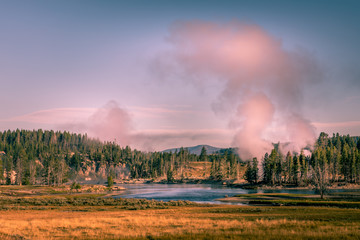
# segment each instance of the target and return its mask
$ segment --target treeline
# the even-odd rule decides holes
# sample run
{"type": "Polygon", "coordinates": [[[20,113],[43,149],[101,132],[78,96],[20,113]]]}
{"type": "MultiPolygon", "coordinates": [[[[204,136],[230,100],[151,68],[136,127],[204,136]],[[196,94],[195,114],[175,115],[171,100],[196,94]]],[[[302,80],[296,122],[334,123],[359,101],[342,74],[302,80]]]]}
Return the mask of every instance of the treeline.
{"type": "Polygon", "coordinates": [[[86,153],[101,146],[101,142],[90,139],[85,135],[75,134],[71,134],[67,132],[60,132],[37,130],[32,131],[20,130],[12,131],[8,130],[0,133],[0,179],[3,183],[10,184],[34,184],[38,183],[55,184],[59,184],[67,181],[70,172],[69,166],[76,168],[78,164],[86,153]]]}
{"type": "MultiPolygon", "coordinates": [[[[41,184],[56,185],[75,179],[81,176],[83,180],[88,176],[105,179],[110,176],[115,179],[129,178],[136,179],[163,179],[171,182],[190,178],[189,171],[192,162],[203,162],[201,178],[216,181],[241,178],[240,169],[243,164],[240,160],[234,149],[224,149],[217,153],[208,155],[203,147],[200,156],[190,153],[185,147],[173,153],[159,152],[143,152],[126,147],[122,147],[113,142],[103,142],[90,138],[86,135],[59,131],[27,130],[8,131],[0,132],[0,184],[41,184]]],[[[315,182],[343,182],[360,183],[360,141],[358,137],[342,136],[338,134],[329,137],[326,133],[321,133],[313,149],[296,153],[289,152],[284,154],[280,151],[281,145],[276,143],[273,150],[265,155],[261,161],[255,158],[248,164],[244,178],[251,183],[262,183],[270,185],[276,185],[291,184],[297,186],[306,186],[315,182]]]]}
{"type": "Polygon", "coordinates": [[[210,158],[211,166],[209,179],[211,180],[220,181],[224,179],[234,179],[239,178],[239,166],[242,165],[238,156],[238,155],[234,154],[234,151],[231,149],[228,149],[221,151],[217,154],[214,154],[210,155],[210,158]]]}
{"type": "Polygon", "coordinates": [[[149,179],[164,178],[170,181],[187,178],[187,169],[190,162],[202,161],[207,162],[211,161],[212,165],[209,177],[215,180],[236,177],[237,173],[238,157],[230,150],[208,156],[204,148],[200,156],[190,154],[188,150],[183,148],[174,153],[156,152],[147,153],[131,149],[129,146],[121,147],[117,144],[112,142],[103,142],[89,138],[85,135],[66,132],[36,130],[30,131],[24,130],[9,131],[0,132],[0,184],[41,184],[56,185],[64,183],[79,176],[93,176],[105,179],[109,176],[116,178],[144,178],[149,179]]]}
{"type": "Polygon", "coordinates": [[[272,185],[292,184],[298,186],[306,186],[310,184],[321,185],[325,185],[329,183],[339,182],[360,183],[360,141],[358,137],[342,136],[335,134],[331,138],[325,133],[321,133],[315,144],[314,148],[310,155],[305,155],[303,150],[300,154],[288,152],[284,156],[279,149],[279,144],[275,145],[270,154],[266,153],[262,160],[262,166],[259,166],[257,158],[248,164],[245,177],[250,183],[255,183],[261,181],[265,184],[272,185]],[[262,173],[260,174],[260,168],[262,168],[262,173]]]}

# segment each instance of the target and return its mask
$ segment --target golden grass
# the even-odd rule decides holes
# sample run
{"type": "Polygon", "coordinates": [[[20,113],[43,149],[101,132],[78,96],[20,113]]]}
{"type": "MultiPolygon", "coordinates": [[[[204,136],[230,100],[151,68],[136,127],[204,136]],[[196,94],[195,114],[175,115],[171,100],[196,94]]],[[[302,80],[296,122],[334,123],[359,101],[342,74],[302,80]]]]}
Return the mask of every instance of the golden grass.
{"type": "MultiPolygon", "coordinates": [[[[212,164],[211,162],[189,162],[188,166],[184,171],[185,178],[186,177],[192,179],[206,179],[210,177],[211,168],[212,164]]],[[[243,179],[246,169],[246,166],[240,165],[239,166],[238,171],[239,169],[239,173],[238,175],[239,179],[243,179]]],[[[177,178],[181,178],[180,172],[179,174],[178,172],[177,178]]]]}
{"type": "MultiPolygon", "coordinates": [[[[186,168],[184,172],[185,177],[192,179],[205,179],[209,177],[210,175],[211,166],[211,162],[189,162],[189,164],[187,168],[186,168]]],[[[181,176],[179,172],[177,178],[178,178],[182,177],[181,176]]]]}
{"type": "Polygon", "coordinates": [[[304,208],[293,208],[287,207],[281,208],[221,206],[217,207],[175,207],[168,209],[155,209],[135,211],[108,209],[112,211],[99,211],[96,207],[90,212],[79,212],[80,208],[75,212],[70,208],[61,208],[57,210],[22,210],[0,211],[0,239],[18,239],[22,237],[29,239],[130,239],[136,238],[143,239],[155,239],[159,238],[166,239],[256,239],[260,238],[271,239],[285,238],[290,239],[306,239],[310,238],[325,239],[356,239],[360,237],[359,217],[353,215],[360,215],[360,209],[304,208]],[[347,215],[354,217],[350,222],[348,218],[342,218],[347,215]],[[333,220],[329,220],[327,216],[336,216],[333,220]],[[303,214],[313,215],[313,219],[309,217],[303,214]]]}

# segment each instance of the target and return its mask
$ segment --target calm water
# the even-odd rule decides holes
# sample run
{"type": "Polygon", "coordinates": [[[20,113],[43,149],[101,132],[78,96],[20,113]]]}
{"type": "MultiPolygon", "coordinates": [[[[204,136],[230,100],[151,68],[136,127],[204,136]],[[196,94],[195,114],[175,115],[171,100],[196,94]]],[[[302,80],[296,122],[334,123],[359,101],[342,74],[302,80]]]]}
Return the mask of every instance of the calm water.
{"type": "Polygon", "coordinates": [[[124,193],[114,197],[117,198],[121,197],[124,198],[141,198],[159,200],[163,201],[178,200],[187,200],[195,202],[204,203],[224,203],[216,200],[220,198],[224,198],[226,195],[230,197],[238,194],[257,193],[291,193],[312,194],[315,192],[311,190],[248,190],[237,188],[231,188],[224,186],[219,185],[203,184],[124,184],[122,185],[117,185],[126,188],[124,193]]]}

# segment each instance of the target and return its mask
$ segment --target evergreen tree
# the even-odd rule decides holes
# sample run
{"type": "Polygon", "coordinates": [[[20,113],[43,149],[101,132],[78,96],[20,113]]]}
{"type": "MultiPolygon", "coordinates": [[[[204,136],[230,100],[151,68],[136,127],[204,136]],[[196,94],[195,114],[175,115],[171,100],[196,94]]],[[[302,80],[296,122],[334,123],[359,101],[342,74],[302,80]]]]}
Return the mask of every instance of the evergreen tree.
{"type": "Polygon", "coordinates": [[[172,183],[175,181],[174,177],[174,173],[172,169],[171,171],[170,167],[167,172],[167,182],[172,183]]]}
{"type": "Polygon", "coordinates": [[[208,158],[207,151],[204,145],[201,150],[200,156],[199,157],[199,161],[204,162],[208,161],[208,158]]]}
{"type": "Polygon", "coordinates": [[[296,185],[299,185],[300,179],[300,168],[299,157],[296,155],[294,155],[292,163],[292,167],[291,172],[292,183],[296,185]]]}
{"type": "Polygon", "coordinates": [[[107,181],[107,185],[109,188],[113,187],[114,183],[112,176],[108,176],[107,181]]]}
{"type": "Polygon", "coordinates": [[[248,162],[244,177],[245,179],[246,180],[251,184],[257,183],[259,178],[258,173],[258,162],[257,158],[253,158],[252,162],[248,162]]]}
{"type": "Polygon", "coordinates": [[[201,150],[200,156],[199,157],[199,161],[202,162],[203,162],[203,172],[204,172],[203,176],[205,177],[206,171],[206,163],[208,160],[207,152],[205,146],[203,146],[201,150]]]}
{"type": "Polygon", "coordinates": [[[4,168],[3,155],[4,154],[0,153],[0,183],[2,183],[4,179],[4,168]]]}
{"type": "Polygon", "coordinates": [[[292,159],[292,155],[291,155],[290,151],[289,151],[286,156],[285,161],[284,176],[286,184],[287,183],[291,183],[292,181],[292,174],[291,174],[293,163],[292,159]]]}

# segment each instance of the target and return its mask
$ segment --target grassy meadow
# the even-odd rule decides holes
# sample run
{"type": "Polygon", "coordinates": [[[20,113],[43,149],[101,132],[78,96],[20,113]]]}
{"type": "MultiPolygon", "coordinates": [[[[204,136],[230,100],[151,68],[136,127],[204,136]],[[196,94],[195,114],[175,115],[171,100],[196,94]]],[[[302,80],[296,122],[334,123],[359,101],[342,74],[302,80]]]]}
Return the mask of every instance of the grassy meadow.
{"type": "MultiPolygon", "coordinates": [[[[164,202],[136,199],[120,199],[106,198],[106,193],[65,193],[63,189],[54,189],[47,187],[30,188],[18,186],[12,189],[2,187],[0,197],[0,239],[146,239],[290,239],[360,239],[360,209],[356,206],[351,205],[337,206],[311,206],[259,205],[255,206],[215,205],[198,204],[186,201],[176,201],[164,202]]],[[[273,200],[283,196],[283,200],[290,201],[294,198],[298,202],[301,197],[305,201],[311,201],[302,195],[287,194],[258,196],[255,194],[244,195],[244,198],[256,198],[260,200],[273,200]]],[[[337,195],[338,200],[332,199],[327,201],[338,202],[344,201],[356,203],[356,194],[347,194],[345,201],[337,195]]]]}
{"type": "Polygon", "coordinates": [[[226,206],[182,206],[165,209],[125,210],[112,207],[75,207],[45,208],[41,210],[23,209],[17,210],[1,211],[0,220],[0,239],[262,239],[358,239],[360,235],[360,209],[346,209],[319,207],[278,207],[226,206]]]}

